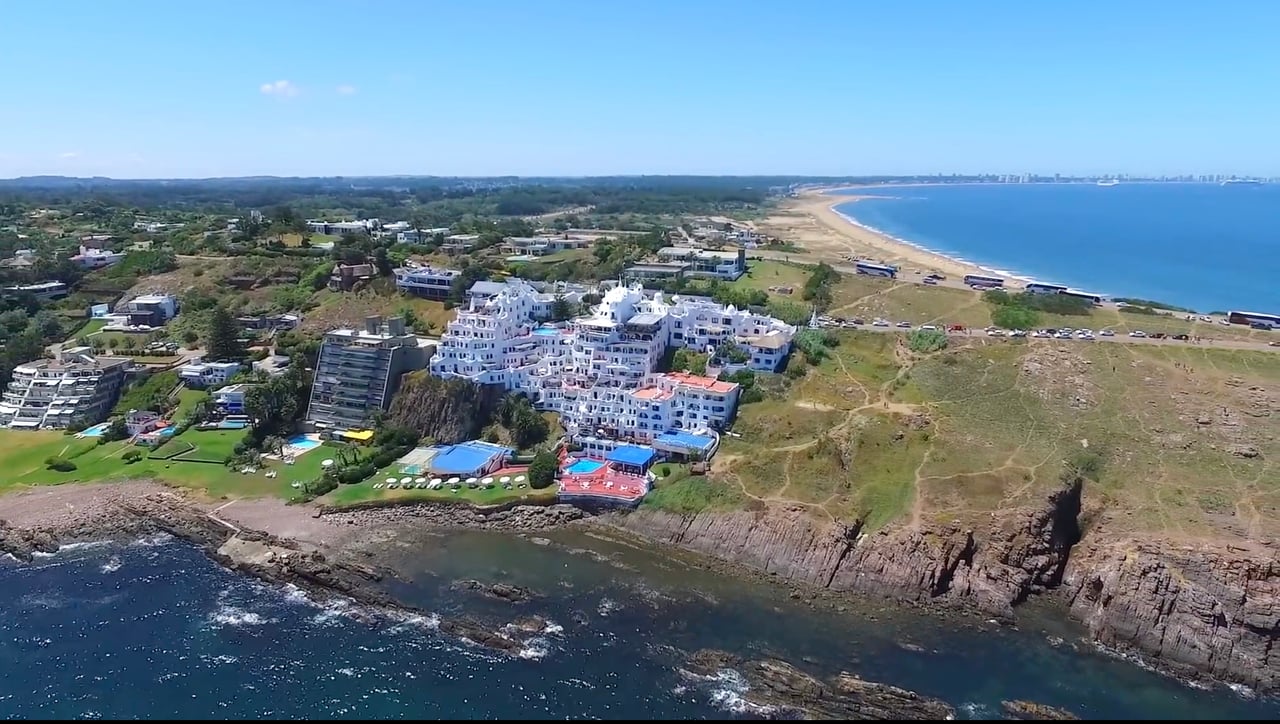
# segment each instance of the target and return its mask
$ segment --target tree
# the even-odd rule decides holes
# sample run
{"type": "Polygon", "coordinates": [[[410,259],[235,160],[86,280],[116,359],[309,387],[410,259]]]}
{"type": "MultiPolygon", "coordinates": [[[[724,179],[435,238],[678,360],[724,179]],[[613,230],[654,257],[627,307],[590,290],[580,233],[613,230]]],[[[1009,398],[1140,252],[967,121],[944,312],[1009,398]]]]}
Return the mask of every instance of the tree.
{"type": "Polygon", "coordinates": [[[374,253],[374,262],[380,275],[385,277],[393,275],[393,266],[388,256],[386,247],[379,246],[374,253]]]}
{"type": "Polygon", "coordinates": [[[528,473],[530,485],[533,489],[544,489],[549,487],[554,483],[558,464],[555,454],[550,451],[542,450],[536,454],[530,466],[528,473]]]}
{"type": "Polygon", "coordinates": [[[557,295],[552,304],[550,312],[550,318],[554,321],[565,321],[571,318],[574,314],[573,305],[562,295],[557,295]]]}
{"type": "Polygon", "coordinates": [[[246,353],[238,338],[240,330],[235,320],[227,309],[219,304],[213,308],[209,318],[205,346],[207,359],[215,361],[242,361],[246,353]]]}
{"type": "Polygon", "coordinates": [[[124,417],[116,417],[111,422],[107,429],[105,429],[99,439],[103,442],[112,442],[128,438],[128,429],[124,417]]]}
{"type": "Polygon", "coordinates": [[[121,342],[119,337],[112,337],[107,340],[107,346],[111,349],[115,349],[119,347],[121,342]]]}
{"type": "Polygon", "coordinates": [[[136,348],[137,344],[137,340],[132,336],[124,337],[123,344],[124,348],[128,350],[132,350],[136,348]]]}

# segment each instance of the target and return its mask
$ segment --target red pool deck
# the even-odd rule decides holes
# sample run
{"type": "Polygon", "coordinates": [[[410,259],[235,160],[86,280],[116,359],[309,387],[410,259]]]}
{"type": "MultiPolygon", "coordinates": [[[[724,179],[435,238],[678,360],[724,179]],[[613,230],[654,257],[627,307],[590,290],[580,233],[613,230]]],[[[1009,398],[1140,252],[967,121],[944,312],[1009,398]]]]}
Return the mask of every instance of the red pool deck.
{"type": "Polygon", "coordinates": [[[588,475],[562,475],[559,485],[559,495],[568,497],[587,496],[630,502],[639,501],[648,491],[648,482],[646,478],[621,473],[611,469],[588,475]]]}

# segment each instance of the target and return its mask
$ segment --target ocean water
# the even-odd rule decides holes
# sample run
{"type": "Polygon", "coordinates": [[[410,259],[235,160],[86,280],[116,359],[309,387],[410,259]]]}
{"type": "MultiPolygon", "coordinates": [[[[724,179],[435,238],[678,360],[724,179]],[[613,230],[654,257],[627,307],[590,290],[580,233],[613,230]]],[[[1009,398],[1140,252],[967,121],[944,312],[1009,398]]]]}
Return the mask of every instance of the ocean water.
{"type": "Polygon", "coordinates": [[[1190,307],[1201,312],[1239,310],[1280,313],[1280,184],[1219,186],[1215,184],[1120,184],[1109,188],[1088,184],[1034,184],[970,185],[853,189],[841,193],[877,197],[838,205],[837,210],[867,226],[934,251],[1009,274],[1063,284],[1105,295],[1144,298],[1190,307]]]}
{"type": "Polygon", "coordinates": [[[297,592],[263,584],[221,569],[189,545],[163,537],[126,544],[80,545],[28,565],[0,562],[0,718],[358,718],[724,718],[759,718],[744,703],[745,683],[733,670],[707,680],[681,674],[681,652],[708,646],[756,656],[778,656],[821,676],[844,670],[946,699],[959,709],[959,718],[998,718],[1000,699],[1025,698],[1068,708],[1086,717],[1275,718],[1280,704],[1224,689],[1200,691],[1079,643],[1075,630],[1028,611],[1019,631],[974,620],[948,621],[890,609],[819,613],[790,600],[783,591],[685,568],[648,552],[559,535],[551,541],[478,533],[436,538],[431,546],[406,545],[395,554],[412,578],[395,592],[444,616],[466,614],[494,622],[531,612],[555,622],[517,658],[502,657],[440,635],[434,616],[403,620],[351,617],[349,608],[316,606],[297,592]],[[499,578],[536,587],[544,596],[521,607],[451,590],[457,577],[499,578]]]}

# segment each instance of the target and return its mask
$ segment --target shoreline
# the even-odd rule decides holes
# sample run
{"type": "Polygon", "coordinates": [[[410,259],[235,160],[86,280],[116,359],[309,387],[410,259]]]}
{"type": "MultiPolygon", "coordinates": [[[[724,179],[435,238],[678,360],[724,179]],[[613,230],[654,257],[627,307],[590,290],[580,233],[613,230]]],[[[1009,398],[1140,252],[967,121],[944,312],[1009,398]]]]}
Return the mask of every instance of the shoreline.
{"type": "MultiPolygon", "coordinates": [[[[1055,524],[1077,506],[1078,491],[1053,495],[1044,509],[1017,510],[987,531],[903,528],[864,534],[859,524],[827,526],[803,518],[797,511],[703,513],[684,517],[652,511],[592,515],[571,506],[526,507],[488,513],[470,506],[429,504],[323,515],[312,506],[290,506],[272,498],[216,504],[150,481],[30,488],[0,496],[0,550],[23,563],[72,545],[168,534],[195,545],[221,566],[272,584],[298,587],[319,605],[340,601],[362,605],[377,614],[423,616],[431,613],[396,600],[384,584],[401,578],[384,554],[414,534],[436,535],[461,530],[485,530],[519,535],[537,531],[577,529],[605,541],[639,544],[740,579],[778,587],[799,603],[843,613],[873,602],[942,617],[977,618],[1017,626],[1019,609],[1030,599],[1055,605],[1061,617],[1083,623],[1093,643],[1185,683],[1242,684],[1266,694],[1280,678],[1264,652],[1261,670],[1243,669],[1159,646],[1167,635],[1194,639],[1205,632],[1211,647],[1232,646],[1246,656],[1266,638],[1206,632],[1192,619],[1218,585],[1234,585],[1224,572],[1256,568],[1254,583],[1266,586],[1271,575],[1261,561],[1269,551],[1245,555],[1231,548],[1164,550],[1158,545],[1121,540],[1081,541],[1073,551],[1053,544],[1055,524]],[[1164,580],[1156,599],[1137,590],[1150,575],[1164,580]],[[1169,611],[1166,619],[1147,621],[1142,611],[1151,606],[1169,611]],[[1141,572],[1130,571],[1129,555],[1139,556],[1141,572]],[[1198,580],[1178,580],[1198,568],[1198,580]]],[[[439,630],[509,655],[518,655],[524,644],[493,623],[452,617],[439,630]]]]}

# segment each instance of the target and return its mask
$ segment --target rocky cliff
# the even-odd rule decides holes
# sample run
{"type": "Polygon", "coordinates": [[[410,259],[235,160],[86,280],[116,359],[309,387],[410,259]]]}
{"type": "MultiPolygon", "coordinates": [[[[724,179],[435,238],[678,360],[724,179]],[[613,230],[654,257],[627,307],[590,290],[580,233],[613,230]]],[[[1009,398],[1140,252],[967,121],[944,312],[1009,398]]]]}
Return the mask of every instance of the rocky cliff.
{"type": "Polygon", "coordinates": [[[500,387],[492,385],[478,385],[462,379],[444,380],[421,371],[406,374],[392,401],[388,415],[389,419],[397,425],[413,429],[421,436],[442,444],[451,444],[478,437],[482,428],[490,418],[503,393],[500,387]]]}
{"type": "Polygon", "coordinates": [[[1074,613],[1101,644],[1136,650],[1183,674],[1199,673],[1243,683],[1262,690],[1280,690],[1280,652],[1271,650],[1280,631],[1280,566],[1273,551],[1159,546],[1153,543],[1095,546],[1092,540],[1081,545],[1082,486],[1077,482],[1051,494],[1042,507],[995,513],[984,531],[943,525],[893,528],[864,535],[859,525],[817,520],[801,508],[779,508],[747,512],[717,512],[680,516],[647,509],[603,520],[644,537],[748,566],[783,579],[838,592],[862,592],[909,600],[963,604],[1000,616],[1012,616],[1013,608],[1031,594],[1062,588],[1074,613]]]}
{"type": "Polygon", "coordinates": [[[1159,545],[1149,542],[1129,541],[1080,546],[1070,563],[1063,587],[1073,615],[1083,621],[1098,641],[1114,648],[1137,651],[1158,658],[1163,665],[1186,675],[1207,674],[1216,678],[1240,682],[1260,691],[1280,691],[1280,649],[1275,648],[1280,631],[1280,567],[1274,550],[1263,547],[1159,545]]]}

